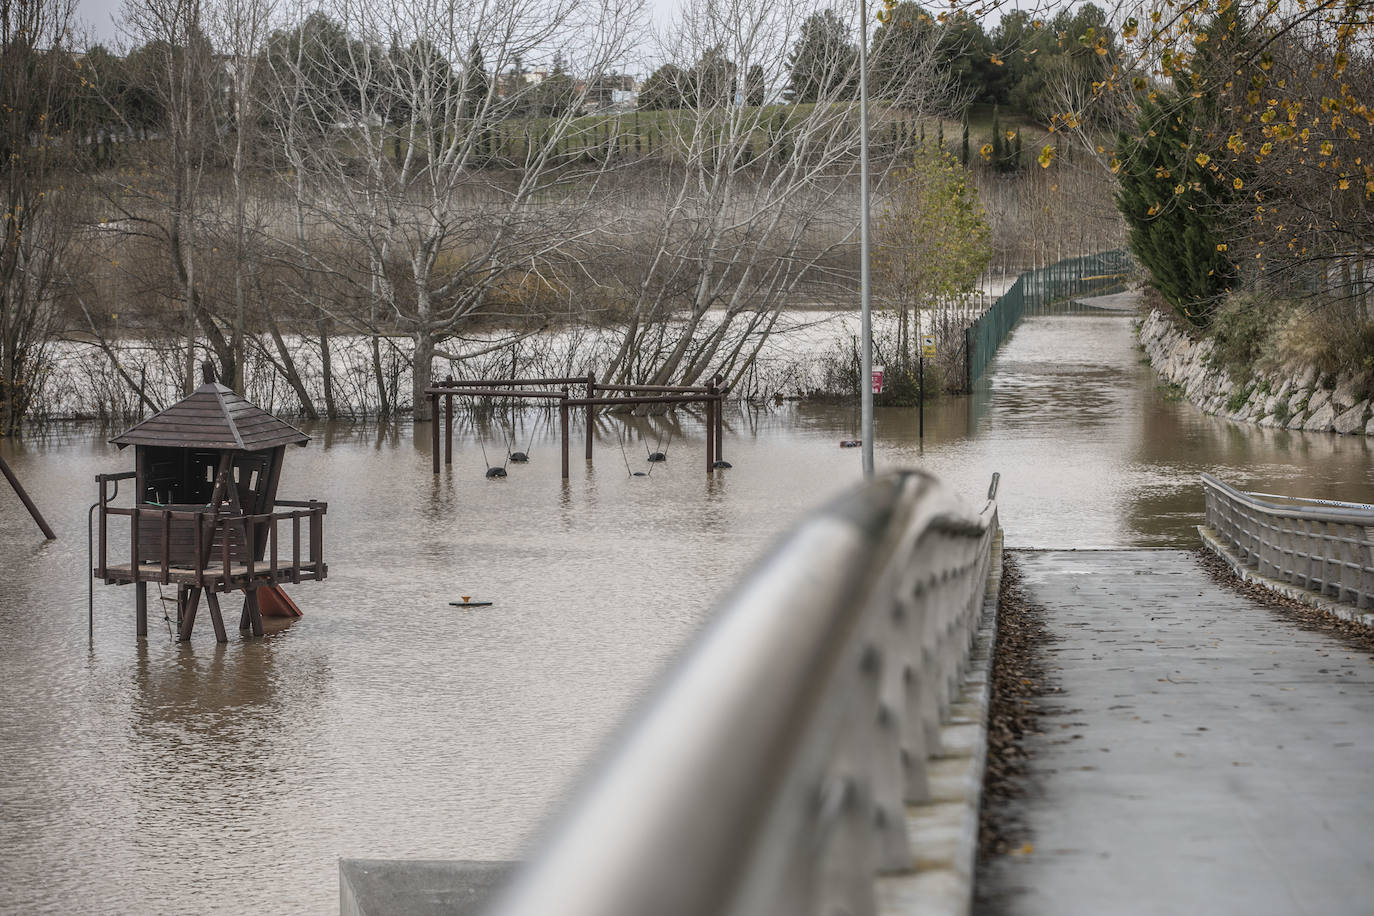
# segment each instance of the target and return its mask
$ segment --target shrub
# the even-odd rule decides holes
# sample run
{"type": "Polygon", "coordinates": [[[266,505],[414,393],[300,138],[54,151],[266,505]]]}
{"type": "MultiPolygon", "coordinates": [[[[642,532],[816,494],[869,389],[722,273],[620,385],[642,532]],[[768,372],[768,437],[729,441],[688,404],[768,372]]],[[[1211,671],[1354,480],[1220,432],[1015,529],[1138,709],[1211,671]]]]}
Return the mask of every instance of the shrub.
{"type": "Polygon", "coordinates": [[[1254,390],[1253,386],[1247,385],[1236,390],[1228,400],[1226,406],[1228,413],[1237,413],[1245,406],[1254,390]]]}
{"type": "Polygon", "coordinates": [[[1211,331],[1214,342],[1213,364],[1226,370],[1233,379],[1239,381],[1246,379],[1256,365],[1273,350],[1271,339],[1275,328],[1282,325],[1286,312],[1286,306],[1271,301],[1265,302],[1250,294],[1236,294],[1228,297],[1213,316],[1211,331]]]}
{"type": "Polygon", "coordinates": [[[1365,397],[1374,387],[1374,323],[1366,321],[1345,303],[1333,303],[1328,305],[1293,308],[1274,334],[1276,350],[1285,361],[1316,367],[1324,387],[1331,388],[1341,376],[1355,375],[1359,381],[1357,388],[1365,397]]]}

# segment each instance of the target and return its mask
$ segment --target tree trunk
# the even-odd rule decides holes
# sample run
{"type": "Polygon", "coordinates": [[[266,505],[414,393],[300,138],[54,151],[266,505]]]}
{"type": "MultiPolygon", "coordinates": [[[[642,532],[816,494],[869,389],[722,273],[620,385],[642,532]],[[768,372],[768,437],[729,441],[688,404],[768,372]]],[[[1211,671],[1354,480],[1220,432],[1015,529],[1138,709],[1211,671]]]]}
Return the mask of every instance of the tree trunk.
{"type": "Polygon", "coordinates": [[[332,358],[330,350],[330,333],[328,317],[321,317],[318,324],[320,347],[322,383],[326,417],[331,420],[338,419],[338,412],[333,390],[332,358]]]}
{"type": "Polygon", "coordinates": [[[415,344],[412,380],[413,417],[417,421],[427,421],[433,419],[429,400],[425,393],[432,381],[432,363],[434,356],[434,342],[432,334],[426,329],[421,328],[413,334],[415,344]]]}
{"type": "Polygon", "coordinates": [[[301,379],[275,319],[269,310],[267,314],[269,329],[277,351],[283,376],[296,395],[304,415],[311,420],[319,419],[318,412],[310,396],[301,379]]]}
{"type": "Polygon", "coordinates": [[[379,399],[379,417],[386,418],[390,417],[392,411],[385,377],[382,366],[380,352],[380,336],[374,331],[371,337],[371,352],[373,368],[379,399]]]}

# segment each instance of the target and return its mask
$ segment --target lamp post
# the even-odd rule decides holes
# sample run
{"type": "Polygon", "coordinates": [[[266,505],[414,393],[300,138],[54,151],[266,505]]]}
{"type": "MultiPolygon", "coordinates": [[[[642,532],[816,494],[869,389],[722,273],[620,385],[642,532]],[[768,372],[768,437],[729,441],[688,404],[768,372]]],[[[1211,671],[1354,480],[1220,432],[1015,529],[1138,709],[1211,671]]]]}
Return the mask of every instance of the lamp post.
{"type": "Polygon", "coordinates": [[[861,448],[863,476],[868,479],[874,475],[872,348],[871,293],[870,282],[870,226],[867,67],[868,44],[867,39],[867,0],[859,0],[860,26],[859,92],[860,100],[860,168],[861,183],[860,194],[861,216],[860,226],[861,256],[860,274],[861,298],[860,359],[861,365],[861,448]]]}

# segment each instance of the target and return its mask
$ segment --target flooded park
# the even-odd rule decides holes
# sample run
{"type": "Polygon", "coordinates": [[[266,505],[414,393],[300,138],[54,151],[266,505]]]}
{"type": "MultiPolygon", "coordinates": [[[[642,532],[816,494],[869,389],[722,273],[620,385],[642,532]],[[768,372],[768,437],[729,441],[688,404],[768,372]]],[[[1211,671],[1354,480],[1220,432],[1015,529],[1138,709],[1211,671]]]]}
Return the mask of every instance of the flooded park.
{"type": "MultiPolygon", "coordinates": [[[[87,637],[87,518],[97,474],[130,470],[132,458],[106,441],[120,431],[70,425],[0,442],[0,449],[60,536],[46,544],[11,493],[0,499],[0,667],[1,845],[6,851],[0,911],[31,913],[337,913],[339,858],[513,859],[635,697],[706,618],[714,601],[799,515],[860,480],[859,452],[838,446],[859,433],[857,408],[791,402],[726,408],[723,450],[733,468],[705,474],[703,417],[689,408],[664,417],[598,417],[592,464],[575,452],[570,479],[560,480],[556,424],[532,408],[504,424],[459,423],[452,466],[433,476],[427,424],[309,424],[310,446],[287,451],[279,494],[327,501],[327,580],[291,591],[304,619],[269,627],[268,638],[217,644],[206,626],[188,643],[176,642],[158,590],[150,588],[149,639],[135,642],[133,589],[94,586],[94,635],[87,637]],[[491,481],[483,473],[506,453],[511,433],[532,460],[491,481]],[[466,595],[491,607],[454,608],[466,595]]],[[[924,467],[975,500],[1000,471],[1000,511],[1008,548],[1193,547],[1204,504],[1199,476],[1206,471],[1247,490],[1366,501],[1374,497],[1367,439],[1243,426],[1204,414],[1160,385],[1136,344],[1129,314],[1051,313],[1026,318],[1009,337],[973,395],[944,397],[927,405],[923,440],[914,409],[879,409],[876,419],[877,468],[924,467]]]]}

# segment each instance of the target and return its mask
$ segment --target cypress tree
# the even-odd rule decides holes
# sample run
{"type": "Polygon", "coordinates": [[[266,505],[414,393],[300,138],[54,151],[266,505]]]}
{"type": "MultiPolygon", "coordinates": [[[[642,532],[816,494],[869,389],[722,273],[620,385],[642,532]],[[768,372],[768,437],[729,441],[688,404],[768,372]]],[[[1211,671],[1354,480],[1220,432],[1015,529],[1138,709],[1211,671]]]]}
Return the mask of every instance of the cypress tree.
{"type": "Polygon", "coordinates": [[[1149,101],[1142,104],[1134,131],[1123,132],[1118,138],[1120,164],[1117,206],[1128,224],[1130,249],[1150,273],[1154,285],[1178,314],[1199,327],[1206,327],[1218,302],[1234,282],[1239,269],[1224,249],[1226,213],[1233,211],[1238,196],[1230,183],[1221,180],[1196,163],[1190,131],[1197,103],[1190,97],[1177,97],[1164,101],[1149,101]]]}
{"type": "Polygon", "coordinates": [[[1003,143],[998,106],[995,102],[992,119],[992,133],[993,137],[992,142],[992,161],[994,168],[1000,169],[1000,165],[1004,154],[1003,149],[1004,143],[1003,143]]]}

